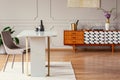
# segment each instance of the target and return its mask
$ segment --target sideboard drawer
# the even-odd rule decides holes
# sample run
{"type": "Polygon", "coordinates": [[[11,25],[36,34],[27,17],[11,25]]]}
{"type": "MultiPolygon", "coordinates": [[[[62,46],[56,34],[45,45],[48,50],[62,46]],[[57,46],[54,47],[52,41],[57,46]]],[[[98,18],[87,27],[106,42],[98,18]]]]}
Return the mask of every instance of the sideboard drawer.
{"type": "Polygon", "coordinates": [[[64,44],[83,44],[84,42],[84,32],[82,31],[64,31],[64,44]]]}
{"type": "Polygon", "coordinates": [[[78,39],[77,41],[76,39],[76,44],[84,44],[84,40],[82,39],[78,39]]]}
{"type": "Polygon", "coordinates": [[[63,35],[67,36],[76,35],[76,32],[74,31],[67,31],[63,33],[65,34],[63,35]]]}
{"type": "Polygon", "coordinates": [[[64,44],[68,44],[72,45],[76,44],[76,40],[66,40],[65,39],[64,44]]]}
{"type": "Polygon", "coordinates": [[[84,32],[82,31],[77,31],[76,34],[76,36],[84,36],[84,32]]]}
{"type": "Polygon", "coordinates": [[[76,36],[76,39],[83,39],[84,41],[84,35],[80,35],[82,36],[76,36]]]}

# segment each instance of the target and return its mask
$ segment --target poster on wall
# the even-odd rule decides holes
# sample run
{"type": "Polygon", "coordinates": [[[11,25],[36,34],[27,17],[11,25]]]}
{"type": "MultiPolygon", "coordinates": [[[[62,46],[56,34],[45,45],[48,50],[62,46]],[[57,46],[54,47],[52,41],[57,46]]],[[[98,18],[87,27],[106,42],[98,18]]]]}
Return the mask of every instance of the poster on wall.
{"type": "Polygon", "coordinates": [[[100,6],[100,0],[68,0],[67,5],[69,7],[82,7],[95,8],[99,8],[100,6]]]}

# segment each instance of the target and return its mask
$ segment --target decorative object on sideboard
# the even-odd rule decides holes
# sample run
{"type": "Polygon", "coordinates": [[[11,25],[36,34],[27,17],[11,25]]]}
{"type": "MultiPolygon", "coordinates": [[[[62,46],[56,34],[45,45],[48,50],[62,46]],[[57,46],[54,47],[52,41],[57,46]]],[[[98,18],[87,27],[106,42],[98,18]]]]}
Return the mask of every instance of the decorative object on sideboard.
{"type": "Polygon", "coordinates": [[[76,30],[76,24],[75,23],[71,23],[71,30],[76,30]]]}
{"type": "Polygon", "coordinates": [[[104,13],[105,19],[106,17],[105,29],[105,30],[109,30],[110,26],[110,21],[111,15],[113,11],[115,8],[112,8],[112,9],[108,11],[102,8],[98,8],[98,9],[103,11],[104,13]]]}
{"type": "Polygon", "coordinates": [[[71,23],[71,29],[73,30],[77,30],[77,28],[79,20],[77,20],[76,23],[71,23]]]}

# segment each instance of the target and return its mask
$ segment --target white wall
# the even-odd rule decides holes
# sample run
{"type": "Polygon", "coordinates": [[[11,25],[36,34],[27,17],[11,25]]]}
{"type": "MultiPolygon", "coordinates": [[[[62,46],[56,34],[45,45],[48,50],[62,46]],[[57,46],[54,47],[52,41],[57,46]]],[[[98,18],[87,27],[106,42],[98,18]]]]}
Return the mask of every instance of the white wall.
{"type": "MultiPolygon", "coordinates": [[[[58,35],[57,37],[51,39],[51,47],[54,48],[67,48],[70,46],[64,46],[63,41],[63,31],[67,29],[70,29],[70,24],[74,22],[78,19],[80,20],[78,28],[80,29],[83,28],[90,28],[93,26],[97,26],[97,27],[101,26],[102,28],[104,27],[105,19],[103,12],[100,10],[95,9],[97,8],[71,8],[67,7],[67,0],[0,0],[0,30],[2,30],[4,26],[14,26],[14,28],[16,31],[15,35],[16,35],[23,30],[28,29],[35,29],[36,26],[39,26],[40,22],[38,22],[42,19],[46,30],[48,30],[52,27],[55,27],[51,30],[56,31],[57,31],[58,35]]],[[[116,8],[116,9],[113,13],[111,19],[111,29],[114,29],[115,26],[118,30],[120,26],[120,24],[119,26],[120,16],[120,5],[117,4],[120,4],[120,0],[101,0],[101,7],[108,10],[112,8],[116,8]],[[113,22],[113,18],[116,17],[116,18],[113,22]]],[[[21,40],[21,44],[24,44],[24,39],[19,39],[21,40]]]]}

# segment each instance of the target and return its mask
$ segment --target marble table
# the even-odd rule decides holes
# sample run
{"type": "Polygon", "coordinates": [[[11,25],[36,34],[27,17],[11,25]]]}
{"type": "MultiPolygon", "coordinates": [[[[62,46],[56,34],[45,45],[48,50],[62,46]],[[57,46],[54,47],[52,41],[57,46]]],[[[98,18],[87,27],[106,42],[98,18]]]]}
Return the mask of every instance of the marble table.
{"type": "Polygon", "coordinates": [[[30,63],[31,71],[31,76],[36,77],[42,77],[47,75],[50,76],[50,37],[55,37],[56,35],[56,33],[52,31],[37,32],[33,30],[25,30],[21,32],[16,36],[19,37],[25,37],[26,39],[26,63],[27,61],[26,68],[26,74],[29,75],[28,70],[28,40],[30,43],[30,49],[31,49],[30,53],[30,57],[31,65],[30,63]],[[45,51],[46,45],[47,43],[48,52],[48,71],[47,73],[49,74],[46,74],[45,65],[45,61],[46,63],[45,58],[45,51]],[[47,42],[46,41],[47,39],[47,42]]]}

